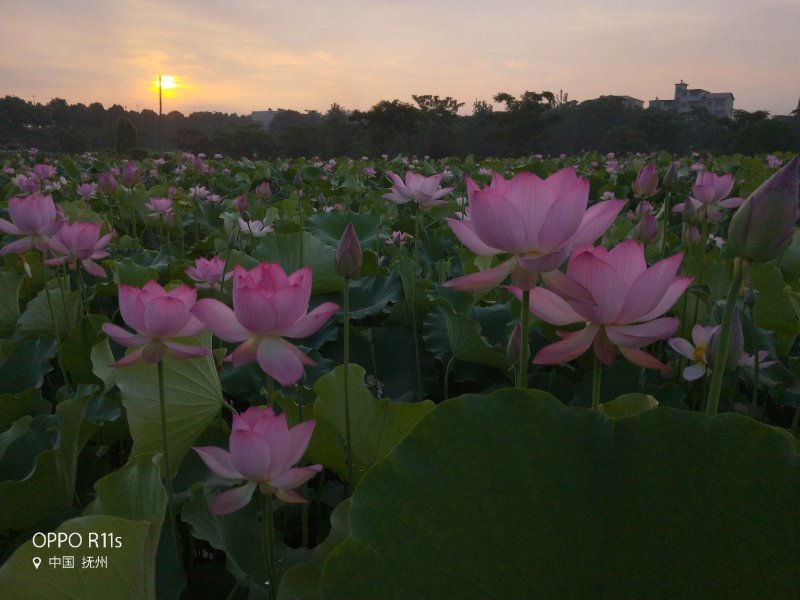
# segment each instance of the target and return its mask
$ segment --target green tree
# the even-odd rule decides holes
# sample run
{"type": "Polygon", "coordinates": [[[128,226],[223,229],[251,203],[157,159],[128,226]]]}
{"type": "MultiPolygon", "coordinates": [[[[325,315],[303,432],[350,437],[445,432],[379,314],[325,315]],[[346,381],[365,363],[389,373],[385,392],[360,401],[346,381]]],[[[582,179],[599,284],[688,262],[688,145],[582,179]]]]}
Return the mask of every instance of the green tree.
{"type": "Polygon", "coordinates": [[[123,117],[118,120],[115,133],[115,149],[118,155],[123,155],[127,154],[132,150],[138,146],[138,134],[136,129],[129,119],[123,117]]]}

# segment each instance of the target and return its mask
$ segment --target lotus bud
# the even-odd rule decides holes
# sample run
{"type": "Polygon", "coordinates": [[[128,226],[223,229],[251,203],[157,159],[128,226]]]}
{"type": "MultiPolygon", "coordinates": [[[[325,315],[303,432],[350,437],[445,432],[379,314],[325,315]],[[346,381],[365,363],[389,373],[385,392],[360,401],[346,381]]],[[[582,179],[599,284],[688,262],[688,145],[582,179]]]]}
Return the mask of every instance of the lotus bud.
{"type": "Polygon", "coordinates": [[[728,231],[728,242],[736,255],[752,262],[766,262],[778,256],[790,244],[794,230],[794,222],[797,215],[798,191],[798,165],[800,157],[796,156],[792,160],[779,170],[751,194],[739,208],[731,219],[728,231]]]}
{"type": "Polygon", "coordinates": [[[262,181],[256,188],[255,192],[258,197],[265,200],[270,198],[272,194],[270,186],[268,182],[262,181]]]}
{"type": "Polygon", "coordinates": [[[692,202],[691,199],[688,199],[684,202],[682,214],[682,218],[683,222],[693,224],[698,222],[698,216],[697,211],[692,202]]]}
{"type": "Polygon", "coordinates": [[[652,213],[646,213],[640,222],[635,227],[633,231],[633,238],[637,241],[645,243],[654,243],[660,238],[661,232],[655,217],[652,213]]]}
{"type": "Polygon", "coordinates": [[[303,179],[301,175],[300,170],[298,169],[293,179],[293,185],[297,188],[301,187],[303,183],[303,179]]]}
{"type": "Polygon", "coordinates": [[[672,162],[667,172],[664,177],[663,182],[663,186],[667,191],[673,192],[677,190],[679,181],[678,174],[678,169],[676,163],[672,162]]]}
{"type": "Polygon", "coordinates": [[[103,172],[98,176],[97,187],[98,191],[104,194],[111,194],[117,189],[118,185],[116,180],[113,175],[109,172],[103,172]]]}
{"type": "Polygon", "coordinates": [[[246,212],[248,209],[248,198],[246,194],[242,194],[236,198],[234,198],[232,202],[233,206],[241,212],[246,212]]]}
{"type": "Polygon", "coordinates": [[[337,274],[347,279],[358,277],[362,264],[362,250],[352,222],[349,222],[344,232],[338,246],[335,257],[335,270],[337,274]]]}
{"type": "Polygon", "coordinates": [[[683,244],[690,245],[698,243],[700,240],[700,233],[697,227],[692,225],[687,228],[683,236],[683,244]]]}
{"type": "Polygon", "coordinates": [[[657,191],[658,182],[659,178],[654,164],[650,163],[640,170],[635,181],[630,185],[633,191],[637,196],[648,197],[653,196],[657,191]]]}
{"type": "MultiPolygon", "coordinates": [[[[729,348],[724,368],[725,372],[733,370],[737,366],[744,348],[743,332],[739,314],[738,304],[734,309],[733,319],[731,329],[729,341],[729,348]]],[[[720,328],[716,328],[711,337],[706,348],[706,363],[713,367],[719,350],[719,344],[720,328]]]]}
{"type": "Polygon", "coordinates": [[[124,166],[121,178],[122,184],[127,187],[131,187],[139,183],[140,179],[138,168],[133,161],[127,161],[124,166]]]}

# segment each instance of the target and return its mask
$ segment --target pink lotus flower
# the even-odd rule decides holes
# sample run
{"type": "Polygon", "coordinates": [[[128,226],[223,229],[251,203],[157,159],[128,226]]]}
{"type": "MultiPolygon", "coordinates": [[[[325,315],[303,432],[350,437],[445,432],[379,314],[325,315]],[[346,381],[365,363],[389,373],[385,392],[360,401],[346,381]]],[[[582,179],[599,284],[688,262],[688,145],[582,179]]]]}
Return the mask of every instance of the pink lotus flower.
{"type": "Polygon", "coordinates": [[[453,232],[465,246],[477,255],[486,256],[508,253],[513,257],[493,268],[447,281],[443,286],[465,291],[477,291],[489,289],[497,285],[511,274],[517,286],[529,289],[537,284],[538,274],[556,269],[562,264],[574,247],[592,243],[606,231],[624,205],[625,200],[610,200],[597,203],[588,209],[589,182],[576,176],[573,167],[566,167],[544,180],[531,173],[520,173],[508,181],[496,172],[490,185],[481,189],[468,178],[469,212],[467,219],[446,219],[453,232]]]}
{"type": "Polygon", "coordinates": [[[659,178],[654,164],[650,163],[640,170],[635,180],[631,185],[632,191],[637,195],[643,197],[648,197],[656,195],[659,178]]]}
{"type": "MultiPolygon", "coordinates": [[[[714,173],[702,170],[698,172],[695,184],[692,189],[692,196],[687,200],[699,215],[705,214],[710,221],[717,222],[722,221],[722,214],[719,208],[737,208],[745,201],[741,198],[728,198],[734,184],[733,174],[718,176],[714,173]]],[[[672,208],[673,212],[681,213],[685,210],[686,202],[677,204],[672,208]]]]}
{"type": "Polygon", "coordinates": [[[387,173],[393,182],[390,193],[384,194],[383,198],[398,204],[404,204],[413,201],[417,202],[421,210],[427,211],[436,206],[447,204],[441,198],[450,192],[453,188],[441,188],[440,184],[443,174],[427,177],[408,170],[404,181],[396,174],[392,172],[387,173]]]}
{"type": "Polygon", "coordinates": [[[196,186],[189,188],[189,197],[194,200],[199,200],[206,199],[209,193],[209,192],[205,186],[201,186],[196,186]]]}
{"type": "Polygon", "coordinates": [[[141,289],[126,285],[119,285],[119,304],[122,317],[125,323],[137,332],[134,334],[114,324],[106,323],[102,325],[102,330],[119,344],[136,349],[112,365],[120,367],[129,365],[141,359],[148,363],[156,363],[162,360],[165,353],[176,359],[189,359],[207,355],[210,351],[204,347],[176,342],[172,339],[198,335],[206,327],[190,313],[196,301],[196,290],[185,285],[179,286],[169,291],[164,290],[156,281],[151,280],[141,289]]]}
{"type": "MultiPolygon", "coordinates": [[[[572,254],[565,274],[559,271],[542,274],[547,288],[531,289],[529,308],[537,316],[547,322],[560,326],[583,322],[587,326],[576,332],[559,332],[562,340],[542,348],[533,359],[535,364],[560,364],[577,358],[592,346],[598,359],[606,365],[613,365],[617,347],[625,358],[637,365],[648,368],[666,369],[665,365],[641,348],[657,340],[670,337],[677,329],[678,319],[670,317],[660,317],[672,306],[691,283],[691,277],[676,277],[682,258],[682,253],[669,257],[648,268],[645,262],[643,245],[627,239],[609,251],[601,247],[576,249],[572,254]]],[[[519,299],[522,295],[520,288],[510,288],[519,299]]]]}
{"type": "Polygon", "coordinates": [[[36,164],[33,169],[34,176],[41,181],[45,181],[55,176],[57,173],[56,169],[52,165],[46,164],[36,164]]]}
{"type": "MultiPolygon", "coordinates": [[[[196,288],[201,289],[219,288],[223,278],[223,272],[225,268],[225,262],[218,255],[209,260],[202,257],[196,258],[195,265],[187,268],[185,272],[195,283],[196,288]]],[[[224,277],[224,281],[229,280],[233,275],[233,271],[228,271],[224,277]]]]}
{"type": "Polygon", "coordinates": [[[240,230],[244,233],[256,237],[264,237],[269,233],[273,232],[272,226],[267,225],[265,226],[262,220],[254,219],[247,221],[240,217],[239,222],[240,230]]]}
{"type": "Polygon", "coordinates": [[[409,236],[405,232],[399,231],[393,231],[392,234],[385,239],[385,243],[388,245],[401,247],[407,245],[409,240],[409,236]]]}
{"type": "MultiPolygon", "coordinates": [[[[694,381],[704,376],[710,368],[714,366],[714,355],[710,350],[712,339],[717,336],[720,329],[720,325],[710,326],[695,324],[691,332],[692,342],[682,338],[672,338],[668,340],[668,345],[679,354],[694,362],[682,371],[682,377],[687,381],[694,381]]],[[[741,351],[741,343],[729,357],[730,366],[755,367],[755,357],[741,351]]],[[[766,361],[768,354],[767,350],[758,351],[759,368],[766,368],[777,363],[777,361],[766,361]]]]}
{"type": "Polygon", "coordinates": [[[4,256],[10,253],[22,254],[35,247],[44,253],[49,247],[49,236],[55,234],[61,227],[63,223],[63,213],[57,208],[50,195],[33,194],[24,198],[13,197],[8,200],[8,211],[12,221],[0,218],[0,231],[10,235],[23,236],[23,238],[7,244],[0,249],[0,256],[4,256]]]}
{"type": "Polygon", "coordinates": [[[144,204],[145,207],[152,211],[146,215],[150,218],[155,219],[163,218],[168,225],[172,225],[173,215],[173,204],[171,198],[151,198],[150,202],[144,204]]]}
{"type": "Polygon", "coordinates": [[[14,183],[18,186],[21,191],[28,194],[36,194],[40,189],[39,180],[34,177],[29,177],[23,174],[18,174],[13,179],[14,183]]]}
{"type": "Polygon", "coordinates": [[[220,338],[227,342],[243,342],[225,359],[237,366],[256,360],[264,371],[284,386],[294,384],[302,377],[304,366],[314,362],[295,346],[282,338],[303,338],[315,333],[339,307],[334,303],[326,302],[307,313],[312,281],[311,267],[305,267],[288,276],[278,263],[263,263],[248,271],[239,265],[234,268],[233,309],[214,299],[201,299],[191,311],[220,338]]]}
{"type": "Polygon", "coordinates": [[[323,469],[319,464],[303,467],[291,467],[301,459],[309,444],[315,425],[315,421],[305,421],[289,429],[284,412],[276,416],[271,408],[251,407],[241,414],[234,415],[230,439],[230,452],[214,446],[193,448],[210,469],[217,475],[225,479],[246,480],[247,484],[223,492],[214,498],[210,505],[210,514],[229,514],[247,505],[256,489],[266,495],[275,493],[278,498],[289,503],[306,503],[305,499],[293,490],[309,480],[323,469]]]}
{"type": "Polygon", "coordinates": [[[76,189],[77,194],[83,200],[88,200],[95,197],[97,190],[97,185],[93,183],[81,183],[76,189]]]}
{"type": "Polygon", "coordinates": [[[47,259],[45,263],[52,266],[66,264],[72,269],[77,269],[78,263],[89,273],[97,277],[106,278],[105,270],[93,261],[107,257],[109,253],[103,250],[115,233],[112,231],[100,237],[101,224],[97,223],[74,222],[64,224],[52,238],[49,245],[54,252],[62,254],[63,256],[47,259]]]}

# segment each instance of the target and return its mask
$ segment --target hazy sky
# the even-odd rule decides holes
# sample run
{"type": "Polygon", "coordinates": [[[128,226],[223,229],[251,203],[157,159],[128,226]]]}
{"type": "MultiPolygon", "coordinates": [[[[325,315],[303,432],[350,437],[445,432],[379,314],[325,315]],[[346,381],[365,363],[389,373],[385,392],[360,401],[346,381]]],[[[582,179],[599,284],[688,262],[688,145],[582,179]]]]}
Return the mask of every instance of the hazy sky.
{"type": "Polygon", "coordinates": [[[517,0],[95,0],[0,0],[0,93],[45,103],[57,96],[71,103],[100,101],[107,108],[116,102],[129,109],[158,108],[158,95],[153,83],[159,73],[175,76],[183,85],[164,101],[164,112],[207,110],[248,114],[254,110],[285,108],[326,110],[335,101],[347,109],[367,109],[382,99],[413,102],[411,94],[433,94],[456,97],[468,112],[476,98],[489,101],[497,92],[560,91],[579,101],[608,94],[629,95],[644,100],[673,97],[674,83],[682,79],[692,87],[735,94],[735,108],[787,114],[797,106],[800,85],[800,0],[661,0],[529,1],[517,0]]]}

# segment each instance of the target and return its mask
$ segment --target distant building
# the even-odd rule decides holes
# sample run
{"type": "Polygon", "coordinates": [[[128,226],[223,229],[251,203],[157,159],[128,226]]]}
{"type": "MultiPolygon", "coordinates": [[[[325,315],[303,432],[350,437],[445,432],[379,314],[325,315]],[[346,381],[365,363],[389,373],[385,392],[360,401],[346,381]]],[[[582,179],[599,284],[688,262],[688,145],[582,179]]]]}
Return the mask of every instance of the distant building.
{"type": "Polygon", "coordinates": [[[712,115],[719,118],[731,118],[733,109],[734,96],[731,92],[714,93],[701,89],[689,89],[687,84],[683,80],[675,84],[675,94],[673,100],[661,100],[657,98],[649,101],[649,108],[672,111],[682,114],[690,113],[695,108],[703,109],[712,115]]]}
{"type": "Polygon", "coordinates": [[[264,129],[267,129],[274,118],[278,113],[278,111],[275,111],[270,108],[265,111],[253,111],[250,116],[253,121],[260,124],[264,129]]]}
{"type": "Polygon", "coordinates": [[[643,109],[644,105],[644,101],[627,95],[616,95],[610,97],[619,99],[626,108],[633,109],[643,109]]]}

